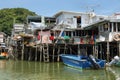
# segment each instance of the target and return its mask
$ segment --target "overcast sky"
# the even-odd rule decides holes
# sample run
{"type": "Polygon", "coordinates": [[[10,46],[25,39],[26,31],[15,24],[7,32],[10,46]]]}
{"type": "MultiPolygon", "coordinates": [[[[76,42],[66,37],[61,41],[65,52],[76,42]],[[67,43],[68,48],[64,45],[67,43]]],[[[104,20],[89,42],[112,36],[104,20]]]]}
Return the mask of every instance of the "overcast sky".
{"type": "Polygon", "coordinates": [[[34,12],[38,14],[39,15],[48,16],[52,16],[58,12],[59,11],[65,10],[66,11],[70,11],[83,12],[87,12],[93,10],[95,10],[93,11],[97,14],[104,15],[110,15],[116,12],[120,12],[120,0],[0,0],[0,9],[7,8],[24,8],[29,9],[29,10],[34,12]]]}

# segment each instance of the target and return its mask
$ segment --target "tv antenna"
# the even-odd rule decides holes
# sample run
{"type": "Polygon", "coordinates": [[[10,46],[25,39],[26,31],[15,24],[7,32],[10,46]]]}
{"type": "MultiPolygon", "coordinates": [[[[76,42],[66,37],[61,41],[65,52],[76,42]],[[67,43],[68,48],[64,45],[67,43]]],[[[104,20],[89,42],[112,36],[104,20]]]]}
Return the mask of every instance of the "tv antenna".
{"type": "Polygon", "coordinates": [[[95,12],[95,8],[101,6],[99,5],[91,5],[83,7],[85,8],[87,13],[94,12],[95,12]]]}

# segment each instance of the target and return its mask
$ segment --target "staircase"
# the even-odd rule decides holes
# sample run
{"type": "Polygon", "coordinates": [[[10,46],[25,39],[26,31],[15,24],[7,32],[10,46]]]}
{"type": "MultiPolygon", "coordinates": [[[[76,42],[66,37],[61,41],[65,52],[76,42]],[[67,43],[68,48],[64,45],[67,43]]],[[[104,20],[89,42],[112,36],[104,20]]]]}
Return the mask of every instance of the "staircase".
{"type": "Polygon", "coordinates": [[[44,62],[49,62],[49,48],[48,44],[44,43],[46,44],[43,44],[43,58],[44,62]]]}

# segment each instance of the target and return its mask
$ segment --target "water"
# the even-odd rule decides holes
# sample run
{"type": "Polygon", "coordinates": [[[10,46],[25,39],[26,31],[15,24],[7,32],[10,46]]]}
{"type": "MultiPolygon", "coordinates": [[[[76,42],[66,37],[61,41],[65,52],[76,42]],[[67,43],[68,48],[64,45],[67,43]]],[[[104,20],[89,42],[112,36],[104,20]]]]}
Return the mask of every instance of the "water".
{"type": "Polygon", "coordinates": [[[79,70],[65,66],[62,62],[46,63],[40,62],[36,62],[20,61],[15,61],[7,60],[9,61],[4,60],[0,60],[0,80],[115,80],[114,77],[111,73],[106,71],[107,70],[79,70]]]}

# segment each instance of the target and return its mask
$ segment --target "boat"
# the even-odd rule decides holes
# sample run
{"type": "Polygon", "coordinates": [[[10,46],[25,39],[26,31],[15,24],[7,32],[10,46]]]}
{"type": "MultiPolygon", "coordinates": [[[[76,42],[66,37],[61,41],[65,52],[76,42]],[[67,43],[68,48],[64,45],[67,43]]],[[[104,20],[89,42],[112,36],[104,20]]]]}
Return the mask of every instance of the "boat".
{"type": "Polygon", "coordinates": [[[92,69],[90,68],[96,69],[100,69],[105,67],[105,65],[106,61],[104,60],[97,59],[92,56],[93,55],[87,56],[79,56],[81,55],[77,56],[79,55],[67,54],[61,54],[60,56],[64,64],[68,66],[80,69],[92,69]]]}
{"type": "Polygon", "coordinates": [[[6,56],[0,56],[0,60],[7,59],[6,56]]]}
{"type": "Polygon", "coordinates": [[[8,58],[8,54],[6,52],[2,52],[0,55],[0,60],[7,59],[8,58]]]}

